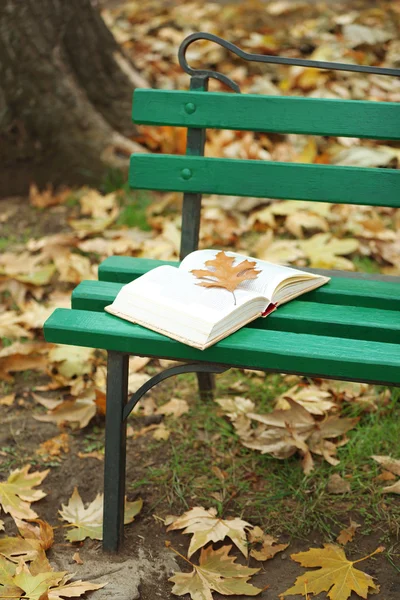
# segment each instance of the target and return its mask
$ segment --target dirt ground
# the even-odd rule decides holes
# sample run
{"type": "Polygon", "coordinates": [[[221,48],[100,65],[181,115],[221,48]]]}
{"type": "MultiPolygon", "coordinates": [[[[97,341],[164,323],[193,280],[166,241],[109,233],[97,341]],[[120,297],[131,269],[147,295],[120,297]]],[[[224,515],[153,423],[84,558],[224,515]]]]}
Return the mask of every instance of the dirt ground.
{"type": "MultiPolygon", "coordinates": [[[[70,451],[60,462],[52,461],[49,474],[41,486],[48,495],[33,506],[39,515],[55,527],[55,545],[48,555],[53,565],[75,573],[75,577],[96,582],[108,581],[110,585],[90,595],[95,600],[117,598],[121,600],[146,600],[174,598],[168,578],[176,570],[188,571],[188,565],[164,546],[167,540],[181,553],[186,554],[190,537],[177,532],[167,533],[162,520],[168,514],[180,514],[186,509],[181,505],[171,506],[157,487],[144,485],[132,493],[131,483],[145,478],[147,467],[169,468],[170,448],[168,442],[155,446],[150,433],[128,441],[127,470],[127,495],[129,500],[134,500],[140,495],[144,501],[143,510],[132,524],[126,525],[124,545],[118,556],[103,553],[100,542],[88,540],[81,544],[70,544],[65,541],[58,513],[62,503],[66,503],[77,485],[84,502],[92,501],[97,493],[103,490],[103,462],[95,458],[78,458],[77,453],[85,450],[85,445],[92,436],[102,440],[104,421],[99,415],[86,429],[70,433],[71,440],[70,451]],[[83,565],[74,563],[73,556],[78,548],[83,565]]],[[[44,376],[29,378],[17,376],[17,408],[0,406],[0,440],[2,464],[1,475],[6,476],[10,468],[31,462],[34,468],[44,469],[35,452],[38,444],[60,433],[54,424],[38,422],[33,416],[41,411],[30,397],[31,388],[44,382],[44,376]]],[[[290,542],[289,548],[266,563],[260,563],[250,558],[249,566],[262,568],[252,580],[253,584],[261,588],[270,586],[259,596],[268,600],[275,598],[294,583],[296,577],[305,571],[290,558],[290,554],[311,547],[320,547],[326,540],[319,532],[308,534],[307,539],[291,539],[282,534],[280,542],[290,542]]],[[[382,554],[365,562],[361,568],[377,579],[382,589],[375,597],[379,600],[398,600],[400,593],[400,575],[382,554]]],[[[356,558],[373,552],[380,543],[381,531],[376,530],[367,536],[359,537],[348,552],[356,558]]],[[[159,390],[166,400],[173,391],[173,383],[165,382],[159,390]]],[[[140,429],[143,423],[135,419],[133,426],[140,429]]],[[[10,520],[6,521],[6,530],[10,525],[10,520]]],[[[223,597],[215,594],[215,600],[223,597]]]]}

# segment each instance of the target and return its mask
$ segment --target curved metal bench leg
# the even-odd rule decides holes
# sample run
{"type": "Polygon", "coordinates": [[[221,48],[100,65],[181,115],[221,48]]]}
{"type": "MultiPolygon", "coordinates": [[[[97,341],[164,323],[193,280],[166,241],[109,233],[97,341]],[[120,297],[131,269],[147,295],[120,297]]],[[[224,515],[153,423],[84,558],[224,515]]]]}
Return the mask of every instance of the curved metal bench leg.
{"type": "Polygon", "coordinates": [[[116,352],[109,352],[107,370],[107,398],[105,444],[104,485],[103,541],[103,550],[111,552],[117,552],[123,540],[125,484],[126,456],[126,420],[124,416],[124,411],[128,398],[128,377],[129,355],[116,352]]]}
{"type": "Polygon", "coordinates": [[[117,352],[108,352],[107,386],[107,399],[105,449],[104,484],[103,544],[103,550],[111,552],[117,552],[123,542],[126,456],[126,429],[127,419],[130,413],[146,392],[163,380],[177,374],[193,372],[206,375],[225,372],[230,366],[201,363],[191,363],[172,367],[154,376],[140,387],[128,400],[128,377],[129,355],[117,352]]]}

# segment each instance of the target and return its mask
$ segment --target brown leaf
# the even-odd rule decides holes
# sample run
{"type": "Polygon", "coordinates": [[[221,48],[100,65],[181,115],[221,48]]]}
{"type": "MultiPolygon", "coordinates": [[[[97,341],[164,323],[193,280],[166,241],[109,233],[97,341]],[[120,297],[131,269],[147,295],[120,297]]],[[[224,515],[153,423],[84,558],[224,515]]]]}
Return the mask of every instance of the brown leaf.
{"type": "Polygon", "coordinates": [[[373,455],[372,458],[377,462],[382,465],[385,470],[389,471],[395,475],[400,476],[400,460],[391,458],[390,456],[373,455]]]}
{"type": "Polygon", "coordinates": [[[341,494],[345,493],[350,492],[351,488],[350,487],[350,483],[342,478],[338,473],[333,473],[329,478],[327,486],[327,491],[332,494],[341,494]]]}
{"type": "Polygon", "coordinates": [[[382,490],[382,492],[387,493],[393,493],[400,494],[400,480],[397,481],[397,482],[390,486],[384,487],[382,490]]]}
{"type": "Polygon", "coordinates": [[[289,544],[276,544],[277,540],[270,535],[264,533],[260,527],[257,526],[248,532],[248,539],[250,544],[261,544],[261,548],[258,550],[254,548],[250,550],[250,556],[259,561],[265,561],[271,559],[278,553],[286,549],[289,544]]]}
{"type": "Polygon", "coordinates": [[[70,439],[68,433],[63,433],[59,435],[49,439],[41,443],[38,449],[36,450],[36,454],[38,455],[45,461],[53,460],[54,458],[58,459],[58,458],[62,452],[67,453],[69,452],[69,441],[70,439]]]}
{"type": "Polygon", "coordinates": [[[336,540],[339,544],[344,545],[348,544],[347,543],[352,541],[356,532],[356,530],[362,526],[351,519],[350,520],[350,526],[345,529],[341,530],[339,535],[336,540]]]}
{"type": "Polygon", "coordinates": [[[243,281],[256,279],[260,271],[254,269],[257,263],[247,260],[243,261],[234,267],[235,257],[228,257],[225,252],[220,251],[214,259],[206,261],[205,266],[212,268],[208,270],[204,269],[196,269],[191,271],[197,278],[206,280],[197,285],[208,288],[221,288],[231,292],[235,299],[234,291],[243,281]]]}
{"type": "Polygon", "coordinates": [[[35,540],[39,542],[40,546],[43,550],[47,550],[52,547],[54,540],[54,531],[52,526],[48,523],[40,519],[34,519],[29,522],[23,521],[14,516],[14,520],[20,533],[25,540],[35,540]],[[37,524],[35,526],[31,523],[37,524]]]}
{"type": "Polygon", "coordinates": [[[73,561],[80,565],[84,564],[84,563],[79,554],[79,551],[76,551],[73,555],[72,560],[73,558],[73,561]]]}

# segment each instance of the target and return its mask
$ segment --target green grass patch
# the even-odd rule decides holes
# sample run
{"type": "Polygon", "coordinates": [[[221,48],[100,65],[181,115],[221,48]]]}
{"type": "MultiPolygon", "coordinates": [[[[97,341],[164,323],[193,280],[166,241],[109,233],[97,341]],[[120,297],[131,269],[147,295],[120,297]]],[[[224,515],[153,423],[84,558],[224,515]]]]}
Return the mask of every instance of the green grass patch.
{"type": "MultiPolygon", "coordinates": [[[[382,469],[370,457],[374,454],[399,455],[400,420],[399,391],[394,389],[390,402],[373,413],[362,413],[360,423],[348,434],[349,442],[337,451],[341,463],[334,467],[315,455],[315,470],[309,475],[304,474],[297,455],[283,461],[243,447],[235,431],[216,403],[197,400],[195,375],[189,382],[186,375],[183,397],[190,398],[190,413],[177,420],[167,419],[167,426],[173,431],[168,442],[150,442],[149,452],[163,449],[163,463],[147,467],[143,478],[131,487],[155,486],[158,491],[156,503],[151,510],[165,501],[176,514],[196,505],[216,507],[219,514],[226,516],[241,516],[253,523],[262,525],[272,533],[303,537],[314,531],[322,533],[326,539],[334,540],[340,529],[349,524],[349,515],[363,525],[362,534],[380,529],[383,538],[390,533],[400,535],[400,502],[394,494],[382,494],[381,489],[385,484],[375,479],[382,469]],[[350,482],[351,492],[334,496],[327,491],[328,479],[334,473],[338,473],[350,482]]],[[[273,399],[290,386],[280,375],[266,375],[265,379],[249,376],[236,369],[218,377],[218,396],[246,396],[256,402],[256,412],[263,413],[273,409],[273,399]],[[232,389],[232,384],[239,383],[240,392],[232,389]]],[[[173,389],[165,382],[158,401],[163,402],[182,387],[175,382],[173,389]]],[[[346,417],[360,414],[360,405],[345,403],[343,412],[346,417]]]]}
{"type": "Polygon", "coordinates": [[[147,217],[147,209],[152,201],[152,195],[145,192],[125,192],[121,197],[121,201],[122,209],[116,222],[116,227],[137,227],[145,231],[150,231],[151,227],[148,222],[147,217]]]}

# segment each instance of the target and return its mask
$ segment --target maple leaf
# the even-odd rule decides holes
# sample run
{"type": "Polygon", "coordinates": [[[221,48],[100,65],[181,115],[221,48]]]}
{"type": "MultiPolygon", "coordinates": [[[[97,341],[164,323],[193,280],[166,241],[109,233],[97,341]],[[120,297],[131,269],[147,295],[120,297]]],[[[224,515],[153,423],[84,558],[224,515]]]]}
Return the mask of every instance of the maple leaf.
{"type": "Polygon", "coordinates": [[[265,561],[274,557],[276,553],[280,552],[286,549],[289,544],[276,544],[277,540],[272,536],[264,533],[260,527],[257,526],[249,532],[249,544],[261,544],[261,548],[258,550],[254,548],[250,551],[250,556],[259,561],[265,561]]]}
{"type": "Polygon", "coordinates": [[[168,525],[167,531],[182,529],[184,534],[193,534],[188,551],[188,557],[211,541],[216,542],[224,540],[225,537],[229,537],[246,558],[248,554],[246,535],[246,529],[252,527],[249,523],[241,519],[237,518],[226,520],[216,517],[217,511],[213,507],[207,510],[202,507],[195,507],[179,517],[165,520],[168,525]]]}
{"type": "Polygon", "coordinates": [[[234,304],[236,304],[236,298],[233,291],[244,281],[249,280],[256,279],[260,271],[255,269],[257,263],[247,260],[243,261],[234,267],[235,257],[228,257],[225,252],[221,251],[216,255],[214,259],[205,261],[205,266],[211,267],[211,270],[201,269],[195,269],[190,272],[198,278],[206,280],[196,285],[208,288],[221,288],[231,292],[234,298],[234,304]]]}
{"type": "Polygon", "coordinates": [[[52,545],[54,540],[54,535],[53,528],[46,522],[39,519],[33,521],[38,524],[36,525],[23,521],[14,516],[14,520],[22,537],[2,537],[0,540],[0,555],[11,561],[17,562],[21,558],[30,561],[34,561],[31,567],[31,572],[38,568],[40,572],[44,570],[52,570],[45,555],[45,550],[49,549],[52,545]]]}
{"type": "MultiPolygon", "coordinates": [[[[58,511],[63,520],[67,521],[73,529],[66,533],[66,538],[71,542],[83,541],[87,537],[98,540],[102,540],[103,534],[102,521],[103,523],[103,494],[97,494],[95,500],[88,504],[86,508],[80,496],[77,488],[75,487],[72,495],[67,505],[62,505],[62,510],[58,511]]],[[[135,516],[140,512],[143,503],[141,499],[134,502],[129,502],[125,501],[125,512],[124,525],[133,521],[135,516]]]]}
{"type": "Polygon", "coordinates": [[[321,233],[315,235],[308,239],[299,242],[300,247],[310,260],[310,266],[320,268],[350,270],[354,270],[354,264],[349,260],[342,257],[344,256],[356,251],[359,247],[359,242],[354,239],[339,239],[332,236],[328,233],[321,233]]]}
{"type": "Polygon", "coordinates": [[[258,595],[262,590],[247,582],[249,578],[261,569],[255,568],[251,568],[238,564],[234,564],[236,557],[228,556],[232,546],[224,546],[215,551],[214,551],[211,545],[207,548],[202,548],[198,565],[191,564],[194,570],[190,573],[177,573],[168,580],[175,584],[172,590],[172,593],[179,596],[190,594],[192,600],[212,600],[212,590],[224,595],[246,595],[250,596],[258,595]]]}
{"type": "Polygon", "coordinates": [[[300,594],[304,595],[308,593],[318,594],[323,591],[329,592],[328,597],[332,600],[347,600],[353,591],[366,600],[369,591],[379,591],[379,587],[374,582],[371,576],[355,568],[354,564],[366,559],[375,554],[383,551],[383,547],[379,547],[374,553],[356,561],[349,561],[346,557],[344,550],[335,544],[324,544],[324,548],[312,548],[307,551],[291,555],[291,558],[305,567],[322,567],[318,570],[307,572],[296,579],[295,584],[281,595],[286,596],[300,594]]]}
{"type": "Polygon", "coordinates": [[[7,481],[0,483],[0,502],[4,511],[15,517],[22,519],[35,519],[39,516],[30,508],[30,503],[42,499],[46,494],[41,490],[35,490],[34,487],[42,483],[50,470],[39,472],[29,473],[30,465],[27,465],[22,468],[12,471],[7,481]]]}
{"type": "Polygon", "coordinates": [[[276,400],[275,408],[287,410],[290,406],[287,400],[288,396],[290,398],[302,406],[309,412],[316,415],[323,415],[336,406],[335,402],[332,399],[332,394],[326,391],[322,390],[315,385],[305,386],[296,385],[279,396],[276,400]]]}
{"type": "Polygon", "coordinates": [[[21,561],[12,580],[14,585],[20,588],[24,591],[23,597],[32,600],[41,600],[46,598],[45,594],[46,594],[51,586],[55,586],[61,582],[66,572],[60,572],[48,571],[36,574],[32,574],[29,568],[24,561],[21,561]]]}

